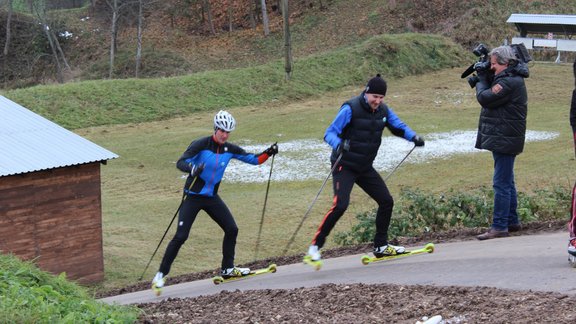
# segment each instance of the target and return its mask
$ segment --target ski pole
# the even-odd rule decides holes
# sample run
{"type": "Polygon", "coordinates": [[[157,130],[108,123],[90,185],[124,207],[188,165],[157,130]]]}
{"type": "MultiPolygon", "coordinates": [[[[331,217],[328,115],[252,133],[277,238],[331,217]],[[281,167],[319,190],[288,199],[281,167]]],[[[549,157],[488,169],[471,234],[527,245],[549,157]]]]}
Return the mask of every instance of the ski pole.
{"type": "Polygon", "coordinates": [[[406,155],[395,167],[386,177],[384,180],[385,183],[389,178],[398,168],[408,157],[416,147],[416,145],[415,144],[412,148],[406,155]]]}
{"type": "Polygon", "coordinates": [[[186,194],[184,194],[179,206],[176,211],[173,217],[156,248],[146,266],[144,270],[138,280],[141,281],[152,260],[157,252],[160,246],[167,234],[177,215],[180,210],[182,205],[186,198],[186,194]]]}
{"type": "Polygon", "coordinates": [[[261,235],[263,224],[266,207],[270,184],[273,166],[275,154],[274,156],[273,154],[271,162],[269,175],[268,180],[265,197],[264,202],[259,228],[257,239],[256,241],[255,254],[254,260],[257,260],[258,253],[261,235]]]}
{"type": "Polygon", "coordinates": [[[301,221],[296,230],[291,237],[289,241],[282,254],[282,256],[285,256],[290,246],[293,242],[297,234],[304,222],[307,218],[311,210],[318,198],[326,184],[330,176],[334,171],[342,157],[343,153],[344,152],[340,153],[330,172],[324,181],[318,192],[309,207],[301,221]]]}
{"type": "MultiPolygon", "coordinates": [[[[181,201],[173,217],[156,248],[146,266],[144,270],[138,280],[140,281],[142,280],[145,273],[154,257],[163,241],[167,234],[169,230],[180,210],[183,204],[186,199],[187,195],[188,194],[184,193],[181,201]]],[[[196,174],[194,179],[188,188],[190,191],[192,187],[199,175],[205,167],[202,165],[197,169],[196,174]]]]}

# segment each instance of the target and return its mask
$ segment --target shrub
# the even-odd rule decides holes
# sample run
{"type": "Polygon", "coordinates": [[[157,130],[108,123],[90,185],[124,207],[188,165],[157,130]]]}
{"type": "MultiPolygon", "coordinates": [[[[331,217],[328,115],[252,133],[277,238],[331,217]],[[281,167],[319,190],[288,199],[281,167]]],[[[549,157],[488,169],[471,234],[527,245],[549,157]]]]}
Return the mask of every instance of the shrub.
{"type": "MultiPolygon", "coordinates": [[[[389,238],[401,236],[416,236],[426,232],[437,232],[455,228],[463,228],[486,227],[490,225],[493,208],[493,191],[485,186],[470,192],[456,192],[452,189],[446,194],[427,194],[417,189],[405,188],[401,190],[400,197],[395,203],[394,212],[389,229],[389,238]]],[[[536,221],[545,221],[562,219],[568,215],[571,204],[571,192],[565,188],[557,187],[550,190],[546,189],[535,190],[531,195],[518,191],[518,210],[520,221],[524,224],[536,221]]],[[[357,223],[347,232],[336,233],[334,238],[336,243],[340,245],[348,245],[371,242],[375,233],[375,225],[376,209],[356,215],[357,223]]]]}

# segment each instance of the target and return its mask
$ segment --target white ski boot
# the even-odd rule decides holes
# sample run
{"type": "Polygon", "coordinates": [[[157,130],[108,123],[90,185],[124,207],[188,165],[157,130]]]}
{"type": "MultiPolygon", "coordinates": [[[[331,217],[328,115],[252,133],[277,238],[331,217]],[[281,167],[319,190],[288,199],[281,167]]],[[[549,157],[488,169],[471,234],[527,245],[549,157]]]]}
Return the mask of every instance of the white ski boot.
{"type": "Polygon", "coordinates": [[[158,272],[155,276],[152,282],[152,289],[158,297],[159,296],[160,296],[162,292],[162,289],[164,285],[165,281],[165,279],[162,272],[158,272]]]}
{"type": "Polygon", "coordinates": [[[402,254],[406,252],[405,248],[402,246],[396,246],[389,244],[383,246],[377,247],[374,248],[373,253],[375,257],[380,258],[387,256],[391,256],[399,254],[402,254]]]}
{"type": "Polygon", "coordinates": [[[568,247],[568,253],[569,255],[568,260],[570,264],[573,268],[576,268],[576,238],[574,238],[570,240],[568,247]]]}
{"type": "Polygon", "coordinates": [[[232,277],[241,277],[250,274],[250,270],[251,269],[247,268],[231,267],[233,268],[222,269],[221,272],[221,276],[225,279],[232,277]]]}

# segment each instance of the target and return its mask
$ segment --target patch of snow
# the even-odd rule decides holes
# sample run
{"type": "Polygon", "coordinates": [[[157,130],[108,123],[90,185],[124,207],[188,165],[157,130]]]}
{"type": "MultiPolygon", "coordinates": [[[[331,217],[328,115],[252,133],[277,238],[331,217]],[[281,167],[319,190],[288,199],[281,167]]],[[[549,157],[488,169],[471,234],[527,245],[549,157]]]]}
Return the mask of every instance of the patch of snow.
{"type": "MultiPolygon", "coordinates": [[[[271,181],[300,181],[313,179],[324,180],[330,171],[330,162],[331,146],[320,140],[310,139],[286,142],[278,142],[279,154],[275,155],[271,181]]],[[[446,158],[458,154],[472,154],[487,151],[474,149],[477,131],[452,131],[454,132],[425,134],[425,147],[417,147],[403,163],[424,163],[434,159],[446,158]]],[[[414,147],[412,143],[392,135],[387,135],[382,138],[382,144],[373,165],[379,172],[390,172],[406,155],[414,147]]],[[[231,161],[224,175],[224,181],[231,182],[251,183],[268,181],[272,159],[259,166],[254,166],[235,160],[231,161]]],[[[533,142],[551,140],[559,136],[558,132],[530,131],[526,132],[526,142],[533,142]]],[[[247,152],[258,153],[266,149],[271,144],[243,145],[239,143],[247,152]]]]}

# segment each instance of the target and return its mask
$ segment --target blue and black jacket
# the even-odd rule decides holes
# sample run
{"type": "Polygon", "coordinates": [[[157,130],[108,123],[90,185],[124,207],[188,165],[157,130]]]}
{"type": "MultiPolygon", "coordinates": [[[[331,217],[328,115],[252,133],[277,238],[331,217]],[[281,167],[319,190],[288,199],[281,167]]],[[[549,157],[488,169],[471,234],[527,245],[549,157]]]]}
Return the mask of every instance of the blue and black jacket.
{"type": "Polygon", "coordinates": [[[226,168],[230,160],[234,158],[246,163],[257,165],[264,163],[269,157],[265,152],[258,155],[248,153],[243,149],[235,144],[229,143],[219,144],[215,141],[213,136],[207,136],[194,141],[190,144],[177,163],[178,169],[189,174],[184,188],[184,192],[189,195],[198,195],[211,197],[217,195],[218,189],[226,168]],[[199,166],[203,164],[204,168],[195,181],[190,174],[193,166],[199,166]]]}
{"type": "Polygon", "coordinates": [[[384,128],[388,128],[392,134],[410,141],[413,139],[416,133],[410,128],[394,113],[390,107],[382,103],[373,111],[367,102],[363,91],[362,94],[349,100],[343,104],[334,120],[326,130],[324,139],[333,149],[330,162],[334,163],[338,157],[337,150],[343,140],[350,140],[350,150],[344,153],[339,163],[359,172],[365,170],[371,167],[380,146],[384,128]]]}

